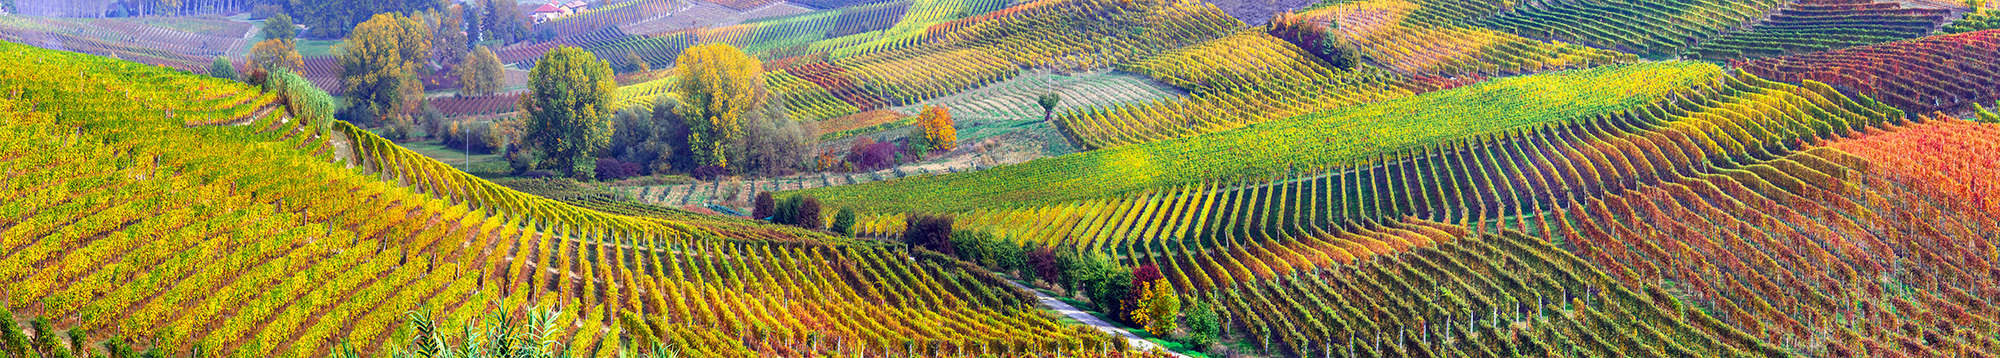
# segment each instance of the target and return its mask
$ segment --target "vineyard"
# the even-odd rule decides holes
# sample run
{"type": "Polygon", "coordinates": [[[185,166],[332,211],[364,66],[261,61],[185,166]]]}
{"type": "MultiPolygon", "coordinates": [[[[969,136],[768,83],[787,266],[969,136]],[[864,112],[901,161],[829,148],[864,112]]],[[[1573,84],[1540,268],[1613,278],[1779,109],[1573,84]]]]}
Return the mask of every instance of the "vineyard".
{"type": "Polygon", "coordinates": [[[0,16],[0,40],[76,52],[95,54],[192,71],[203,71],[215,57],[235,53],[247,48],[245,35],[251,30],[251,25],[217,18],[182,18],[158,21],[126,19],[80,19],[16,16],[0,16]]]}
{"type": "Polygon", "coordinates": [[[1295,19],[1285,20],[1307,22],[1321,31],[1332,29],[1343,46],[1362,52],[1364,58],[1406,75],[1445,76],[1471,74],[1491,76],[1540,72],[1633,61],[1632,55],[1572,45],[1531,40],[1515,35],[1483,28],[1417,22],[1412,16],[1421,6],[1406,0],[1370,0],[1329,6],[1297,14],[1295,19]]]}
{"type": "Polygon", "coordinates": [[[1073,143],[1086,148],[1107,148],[1225,131],[1262,122],[1352,105],[1408,96],[1412,93],[1399,80],[1384,73],[1362,69],[1350,71],[1329,68],[1290,43],[1262,33],[1246,32],[1154,56],[1123,67],[1128,71],[1145,74],[1159,81],[1192,92],[1191,96],[1143,103],[1129,104],[1064,113],[1056,122],[1073,143]]]}
{"type": "Polygon", "coordinates": [[[1438,8],[1412,17],[1433,22],[1472,24],[1516,34],[1524,37],[1572,43],[1617,50],[1649,57],[1666,57],[1683,52],[1705,39],[1760,21],[1792,1],[1782,0],[1719,1],[1715,0],[1650,0],[1626,2],[1603,2],[1569,1],[1513,8],[1493,8],[1491,2],[1464,0],[1426,0],[1422,6],[1438,8]]]}
{"type": "MultiPolygon", "coordinates": [[[[1995,127],[1928,115],[1906,120],[1903,112],[1865,98],[1849,98],[1820,83],[1776,83],[1747,74],[1724,75],[1711,69],[1671,87],[1659,101],[1574,120],[1544,124],[1414,148],[1378,147],[1378,154],[1325,170],[1247,181],[1210,181],[1056,205],[968,210],[957,225],[1036,245],[1109,253],[1131,267],[1156,267],[1178,291],[1220,308],[1234,336],[1261,350],[1295,356],[1463,355],[1478,351],[1565,356],[1657,355],[1683,356],[1983,355],[1994,349],[1993,261],[1994,187],[1974,179],[1992,176],[1995,127]]],[[[862,232],[900,232],[896,217],[862,219],[862,232]]],[[[1409,101],[1479,92],[1478,86],[1412,97],[1409,101]]]]}
{"type": "Polygon", "coordinates": [[[1781,81],[1812,80],[1846,88],[1882,101],[1915,114],[1937,111],[1961,111],[2000,99],[2000,29],[1938,36],[1816,53],[1762,59],[1741,64],[1744,70],[1781,81]]]}
{"type": "MultiPolygon", "coordinates": [[[[402,145],[335,117],[371,113],[366,97],[340,98],[341,67],[317,38],[297,73],[213,70],[218,61],[241,62],[262,16],[300,6],[202,0],[202,15],[70,18],[0,14],[0,303],[16,324],[0,328],[0,357],[548,357],[2000,357],[2000,96],[2000,15],[1984,0],[866,0],[592,1],[593,10],[535,22],[527,33],[481,33],[506,67],[498,95],[451,95],[457,75],[431,60],[422,99],[378,91],[452,120],[422,129],[480,136],[478,161],[466,141],[402,145]],[[527,69],[556,47],[578,47],[612,67],[616,92],[524,87],[527,69]],[[689,47],[726,44],[761,63],[761,78],[675,64],[689,47]],[[550,123],[561,119],[594,126],[600,103],[620,112],[607,133],[550,123]],[[676,104],[678,115],[632,117],[625,110],[676,104]],[[451,154],[477,175],[428,156],[451,154]],[[680,86],[698,74],[712,93],[680,86]],[[769,123],[766,108],[802,123],[769,123]],[[522,321],[531,332],[489,330],[522,321]]],[[[147,11],[123,0],[105,14],[147,11]]],[[[417,16],[426,31],[451,21],[417,16]]],[[[511,14],[475,12],[474,24],[511,14]]]]}
{"type": "MultiPolygon", "coordinates": [[[[950,108],[955,117],[997,119],[1040,119],[1046,114],[1037,102],[1038,96],[1054,93],[1062,99],[1054,109],[1056,113],[1172,99],[1183,96],[1183,91],[1151,81],[1139,76],[1115,72],[1093,72],[1072,75],[1050,74],[1028,74],[980,88],[929,101],[924,104],[950,108]]],[[[905,113],[913,116],[918,108],[904,107],[905,113]]]]}
{"type": "Polygon", "coordinates": [[[1785,7],[1749,29],[1730,32],[1688,50],[1699,57],[1718,60],[1735,59],[1749,59],[1798,53],[1820,51],[1920,37],[1930,34],[1952,11],[1941,9],[1906,8],[1898,3],[1867,0],[1801,0],[1785,7]]]}
{"type": "Polygon", "coordinates": [[[959,175],[911,178],[905,180],[799,191],[833,205],[875,212],[906,212],[917,209],[957,212],[989,206],[1032,205],[1101,197],[1152,188],[1234,178],[1270,176],[1367,159],[1398,150],[1415,150],[1439,141],[1464,140],[1571,121],[1609,113],[1631,111],[1696,84],[1718,81],[1727,75],[1718,66],[1686,62],[1661,62],[1558,72],[1544,75],[1504,78],[1466,87],[1267,122],[1255,126],[1174,141],[1153,142],[1092,151],[959,175]],[[1539,97],[1506,95],[1516,93],[1536,93],[1539,97]]]}
{"type": "Polygon", "coordinates": [[[288,116],[258,91],[234,83],[103,58],[0,44],[4,123],[0,121],[0,164],[7,168],[0,275],[6,277],[5,302],[11,311],[63,318],[61,326],[86,329],[92,342],[118,336],[171,352],[219,352],[231,356],[319,356],[347,343],[367,356],[381,355],[410,333],[396,327],[406,313],[423,309],[445,318],[447,332],[486,314],[535,306],[556,308],[563,335],[552,339],[570,356],[618,356],[623,336],[668,342],[684,356],[798,355],[810,351],[844,354],[936,355],[947,352],[1098,351],[1117,349],[1112,339],[1032,312],[1026,294],[1005,288],[993,274],[943,258],[921,255],[914,261],[879,245],[844,244],[805,232],[786,239],[741,239],[711,221],[610,214],[516,191],[456,171],[341,122],[288,116]],[[185,93],[216,93],[189,99],[185,93]]]}
{"type": "Polygon", "coordinates": [[[938,175],[979,170],[974,167],[951,167],[938,170],[914,166],[906,166],[859,173],[827,173],[735,182],[707,182],[666,186],[642,186],[617,188],[623,193],[631,196],[641,203],[672,208],[696,209],[714,205],[738,209],[749,209],[755,195],[762,192],[774,192],[865,183],[925,175],[938,175]]]}

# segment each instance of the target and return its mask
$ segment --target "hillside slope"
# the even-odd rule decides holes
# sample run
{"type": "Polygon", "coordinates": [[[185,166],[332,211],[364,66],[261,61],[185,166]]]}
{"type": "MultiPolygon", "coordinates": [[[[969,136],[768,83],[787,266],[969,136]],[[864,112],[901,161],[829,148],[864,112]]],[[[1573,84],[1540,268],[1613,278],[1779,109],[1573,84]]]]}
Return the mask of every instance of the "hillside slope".
{"type": "Polygon", "coordinates": [[[851,243],[798,232],[778,237],[736,237],[715,223],[606,214],[494,186],[338,122],[291,118],[256,88],[151,66],[0,42],[0,192],[0,295],[12,314],[54,318],[61,329],[86,329],[92,342],[121,336],[169,352],[201,351],[213,357],[322,356],[344,342],[373,357],[405,341],[405,313],[432,312],[450,333],[484,315],[536,306],[557,309],[560,332],[551,339],[573,356],[615,356],[632,342],[663,341],[683,356],[790,356],[810,354],[910,354],[1037,351],[1054,345],[1084,352],[1116,349],[1109,337],[1083,327],[1063,325],[1032,307],[1031,297],[1000,282],[996,276],[949,259],[864,243],[851,243]],[[348,135],[359,167],[334,159],[350,142],[328,144],[348,135]]]}

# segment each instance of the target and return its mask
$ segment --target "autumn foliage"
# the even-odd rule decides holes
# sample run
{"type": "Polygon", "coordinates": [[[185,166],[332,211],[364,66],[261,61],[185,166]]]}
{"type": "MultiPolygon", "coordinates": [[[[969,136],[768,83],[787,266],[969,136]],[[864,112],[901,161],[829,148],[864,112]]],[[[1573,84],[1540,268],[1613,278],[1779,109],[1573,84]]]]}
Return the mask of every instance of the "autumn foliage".
{"type": "Polygon", "coordinates": [[[921,112],[917,121],[917,125],[924,139],[924,142],[929,144],[931,150],[941,152],[955,149],[957,140],[955,124],[947,107],[938,107],[926,106],[921,112]]]}
{"type": "Polygon", "coordinates": [[[680,78],[678,93],[684,105],[680,107],[691,131],[689,142],[697,164],[705,166],[728,166],[731,155],[727,153],[728,143],[742,134],[742,121],[747,113],[764,106],[767,99],[761,61],[747,55],[735,47],[725,44],[707,44],[690,48],[680,55],[677,61],[680,78]]]}

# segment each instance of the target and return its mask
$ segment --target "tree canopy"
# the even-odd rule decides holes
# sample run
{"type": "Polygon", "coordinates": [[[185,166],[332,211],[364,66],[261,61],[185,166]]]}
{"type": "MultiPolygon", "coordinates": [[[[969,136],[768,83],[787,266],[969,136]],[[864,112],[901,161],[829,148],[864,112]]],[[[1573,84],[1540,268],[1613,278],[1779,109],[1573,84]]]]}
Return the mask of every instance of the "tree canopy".
{"type": "Polygon", "coordinates": [[[276,14],[271,17],[266,19],[261,29],[262,36],[267,40],[277,39],[288,40],[293,40],[297,35],[297,30],[292,18],[288,15],[284,14],[276,14]]]}
{"type": "Polygon", "coordinates": [[[536,146],[545,154],[540,167],[553,169],[568,177],[591,177],[595,172],[594,152],[608,145],[612,133],[611,120],[613,113],[610,104],[617,85],[608,64],[581,48],[563,46],[546,53],[536,64],[530,75],[530,94],[522,97],[520,105],[528,123],[527,141],[536,146]]]}
{"type": "Polygon", "coordinates": [[[706,44],[688,48],[677,59],[678,72],[680,76],[678,93],[684,105],[680,107],[691,132],[689,140],[692,153],[698,165],[727,167],[731,159],[727,149],[730,143],[742,134],[741,121],[745,115],[766,105],[767,95],[760,61],[727,44],[706,44]]]}
{"type": "Polygon", "coordinates": [[[411,13],[441,8],[444,2],[437,0],[289,0],[289,7],[293,20],[307,27],[305,35],[316,38],[338,38],[349,35],[356,25],[385,13],[411,13]]]}
{"type": "Polygon", "coordinates": [[[411,113],[422,101],[423,85],[417,78],[421,66],[425,65],[430,51],[430,33],[424,21],[395,13],[379,14],[357,26],[338,51],[347,102],[353,113],[366,115],[365,122],[411,113]]]}
{"type": "Polygon", "coordinates": [[[956,148],[956,132],[955,125],[948,108],[939,106],[925,106],[917,120],[917,129],[930,150],[941,152],[949,151],[956,148]]]}
{"type": "Polygon", "coordinates": [[[209,75],[213,77],[232,80],[241,80],[240,76],[232,63],[226,57],[216,57],[209,68],[209,75]]]}
{"type": "Polygon", "coordinates": [[[503,70],[499,59],[489,48],[482,46],[471,52],[455,69],[458,74],[461,86],[460,93],[467,96],[482,96],[496,94],[502,86],[503,70]]]}
{"type": "Polygon", "coordinates": [[[480,22],[484,25],[483,32],[485,39],[496,39],[508,42],[518,41],[528,34],[530,23],[526,15],[516,6],[514,1],[502,0],[478,0],[479,11],[484,17],[480,22]]]}
{"type": "Polygon", "coordinates": [[[296,71],[303,68],[302,56],[297,52],[295,42],[288,39],[268,39],[258,43],[253,47],[250,64],[252,68],[268,71],[281,67],[296,71]]]}

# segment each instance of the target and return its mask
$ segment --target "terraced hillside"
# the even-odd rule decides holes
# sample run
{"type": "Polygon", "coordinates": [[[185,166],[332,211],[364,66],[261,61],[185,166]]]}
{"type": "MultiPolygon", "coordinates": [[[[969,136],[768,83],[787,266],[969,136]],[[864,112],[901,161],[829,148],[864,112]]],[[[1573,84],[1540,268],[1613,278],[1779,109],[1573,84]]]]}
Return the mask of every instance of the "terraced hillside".
{"type": "Polygon", "coordinates": [[[800,191],[836,206],[879,212],[906,212],[914,210],[957,212],[985,207],[1035,205],[1101,197],[1172,185],[1183,185],[1232,178],[1271,176],[1368,160],[1387,153],[1416,150],[1443,142],[1461,141],[1628,111],[1677,94],[1696,84],[1715,82],[1725,77],[1722,69],[1714,65],[1684,62],[1661,62],[1560,72],[1547,75],[1504,78],[1462,88],[1267,122],[1246,129],[1214,133],[1183,140],[1155,142],[1092,151],[970,173],[800,191]]]}
{"type": "Polygon", "coordinates": [[[248,36],[252,28],[251,24],[232,21],[216,17],[193,17],[142,19],[92,19],[8,15],[0,17],[0,40],[68,51],[96,54],[192,71],[205,71],[215,57],[239,55],[249,48],[248,36]]]}
{"type": "Polygon", "coordinates": [[[1417,16],[1428,5],[1406,0],[1370,0],[1337,4],[1291,15],[1280,21],[1301,22],[1318,31],[1332,31],[1340,46],[1360,52],[1363,58],[1403,74],[1414,76],[1449,76],[1471,74],[1493,76],[1578,68],[1633,61],[1632,55],[1573,45],[1532,40],[1512,34],[1484,28],[1421,21],[1417,16]]]}
{"type": "Polygon", "coordinates": [[[409,333],[399,327],[410,311],[432,312],[452,332],[487,314],[536,306],[556,308],[559,334],[549,338],[570,356],[616,356],[635,339],[670,342],[684,356],[758,356],[815,354],[932,355],[944,352],[1107,351],[1118,347],[1102,333],[1060,324],[1031,308],[1028,294],[1006,288],[995,276],[949,259],[921,254],[914,259],[879,245],[850,243],[799,230],[776,236],[744,236],[716,230],[732,227],[716,221],[608,214],[514,191],[454,170],[340,122],[289,116],[255,88],[128,62],[0,43],[0,114],[0,165],[7,178],[0,213],[0,277],[5,277],[5,303],[12,313],[57,318],[61,329],[86,329],[88,342],[120,337],[164,351],[234,356],[322,356],[347,343],[366,356],[383,355],[409,333]]]}
{"type": "Polygon", "coordinates": [[[1863,0],[1801,0],[1787,5],[1750,28],[1731,32],[1704,42],[1688,51],[1694,56],[1714,60],[1747,59],[1820,51],[1921,37],[1933,33],[1952,12],[1945,9],[1909,8],[1895,2],[1863,0]]]}
{"type": "MultiPolygon", "coordinates": [[[[1593,78],[1633,78],[1638,72],[1675,70],[1690,77],[1649,96],[1597,95],[1649,101],[1599,108],[1597,116],[1536,122],[1506,130],[1441,136],[1433,131],[1388,132],[1375,128],[1325,128],[1319,143],[1357,143],[1360,156],[1331,159],[1327,168],[1252,180],[1221,179],[1052,204],[968,208],[945,202],[920,202],[924,208],[962,208],[956,228],[985,232],[1028,247],[1107,253],[1125,267],[1159,273],[1176,291],[1221,311],[1230,337],[1259,351],[1286,356],[1473,355],[1507,352],[1545,356],[1710,356],[1985,355],[1994,350],[1993,279],[1995,207],[1979,178],[1993,169],[1991,126],[1931,115],[1908,117],[1901,110],[1815,82],[1776,82],[1707,65],[1642,65],[1514,78],[1583,85],[1593,78]],[[1332,140],[1347,132],[1429,139],[1414,147],[1332,140]]],[[[1446,105],[1456,101],[1508,109],[1476,117],[1494,121],[1536,119],[1535,113],[1479,95],[1546,88],[1484,84],[1349,109],[1360,114],[1421,106],[1459,114],[1478,112],[1446,105]]],[[[863,220],[863,230],[887,234],[904,230],[894,215],[863,220]]],[[[1285,138],[1255,127],[1200,138],[1255,132],[1259,138],[1285,138]]],[[[1338,123],[1379,123],[1333,112],[1324,116],[1338,123]]],[[[908,179],[881,185],[902,191],[921,187],[908,179]]],[[[1302,163],[1297,157],[1276,157],[1263,163],[1302,163]]],[[[957,175],[962,180],[1011,168],[957,175]]],[[[1200,168],[1184,161],[1159,168],[1200,168]]],[[[1048,193],[1017,186],[1013,192],[1048,193]]]]}
{"type": "Polygon", "coordinates": [[[2000,29],[1938,36],[1823,52],[1761,59],[1739,65],[1746,71],[1776,79],[1791,81],[1810,79],[1841,87],[1878,99],[1914,114],[1942,111],[1959,112],[1976,105],[2000,100],[2000,62],[1994,59],[2000,52],[2000,29]]]}
{"type": "Polygon", "coordinates": [[[1678,54],[1716,35],[1754,24],[1792,2],[1788,0],[1758,0],[1736,1],[1704,0],[1544,1],[1538,6],[1519,6],[1494,9],[1490,2],[1461,0],[1433,0],[1425,2],[1424,6],[1440,8],[1430,15],[1444,21],[1464,22],[1508,32],[1530,38],[1574,43],[1637,54],[1651,58],[1667,57],[1678,54]]]}

